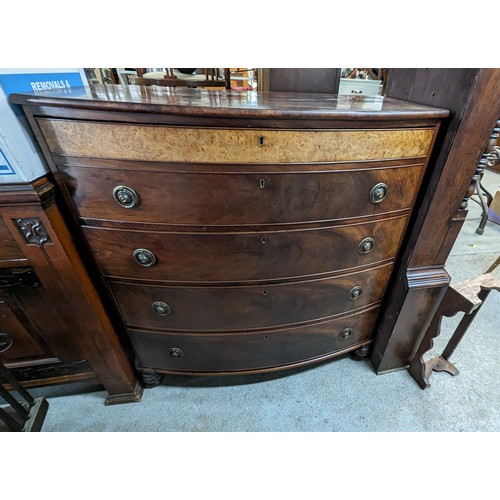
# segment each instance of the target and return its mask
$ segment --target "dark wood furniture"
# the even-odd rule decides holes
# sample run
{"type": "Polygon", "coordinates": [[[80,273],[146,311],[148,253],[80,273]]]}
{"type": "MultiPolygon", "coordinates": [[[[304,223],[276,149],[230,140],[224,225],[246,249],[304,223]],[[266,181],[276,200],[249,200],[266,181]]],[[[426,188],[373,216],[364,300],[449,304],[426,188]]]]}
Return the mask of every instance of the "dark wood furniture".
{"type": "Polygon", "coordinates": [[[64,221],[56,196],[54,185],[48,178],[43,177],[31,183],[0,184],[0,311],[0,352],[0,359],[18,380],[26,387],[96,378],[109,393],[108,404],[140,400],[142,389],[132,368],[131,357],[126,351],[85,268],[77,243],[64,221]]]}
{"type": "MultiPolygon", "coordinates": [[[[0,432],[39,432],[43,424],[48,408],[48,403],[46,399],[42,397],[33,398],[32,396],[12,374],[0,360],[0,400],[3,399],[8,405],[0,405],[0,432]],[[14,389],[17,394],[17,398],[12,394],[9,389],[14,389]]],[[[4,341],[0,347],[0,353],[10,348],[12,342],[6,343],[4,341]]]]}
{"type": "Polygon", "coordinates": [[[179,76],[175,74],[172,68],[165,68],[166,72],[163,78],[153,78],[145,77],[143,72],[141,71],[134,83],[138,85],[176,87],[203,88],[223,88],[230,89],[231,85],[230,78],[230,69],[226,68],[222,69],[218,68],[203,68],[203,73],[199,73],[194,75],[183,75],[179,76]]]}
{"type": "Polygon", "coordinates": [[[500,118],[496,123],[487,148],[488,153],[486,161],[486,168],[496,172],[500,174],[500,118]]]}
{"type": "Polygon", "coordinates": [[[378,373],[407,368],[415,356],[430,323],[450,283],[450,278],[445,267],[446,261],[458,235],[467,214],[468,199],[474,192],[481,173],[480,160],[500,114],[500,69],[401,69],[397,68],[390,71],[386,95],[423,104],[441,106],[450,110],[450,117],[441,128],[424,182],[426,188],[420,195],[396,267],[385,304],[384,312],[378,325],[371,357],[372,365],[378,373]]]}
{"type": "Polygon", "coordinates": [[[186,89],[152,89],[143,87],[95,86],[84,96],[48,94],[10,96],[12,101],[22,105],[61,191],[105,285],[124,321],[143,373],[221,374],[269,371],[321,361],[350,352],[367,355],[366,347],[373,342],[376,321],[425,171],[442,118],[449,114],[446,110],[375,97],[205,91],[186,89]]]}
{"type": "Polygon", "coordinates": [[[286,92],[328,93],[337,95],[339,88],[341,68],[271,68],[264,71],[263,82],[259,81],[259,90],[286,92]]]}
{"type": "MultiPolygon", "coordinates": [[[[465,281],[450,285],[438,309],[427,330],[415,356],[409,366],[409,372],[423,390],[430,386],[429,380],[433,371],[444,371],[454,376],[460,372],[449,360],[492,290],[500,291],[500,279],[488,272],[465,281]],[[443,317],[451,317],[459,313],[463,311],[464,315],[441,355],[424,362],[424,354],[433,347],[434,340],[440,333],[440,329],[443,317]]],[[[500,256],[492,267],[497,267],[500,261],[500,256]]]]}

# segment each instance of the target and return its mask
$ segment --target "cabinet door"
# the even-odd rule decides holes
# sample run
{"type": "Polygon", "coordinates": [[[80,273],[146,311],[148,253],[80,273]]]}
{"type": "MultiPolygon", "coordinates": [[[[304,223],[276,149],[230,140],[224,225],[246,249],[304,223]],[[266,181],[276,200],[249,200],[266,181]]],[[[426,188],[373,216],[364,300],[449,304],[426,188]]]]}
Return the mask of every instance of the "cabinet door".
{"type": "Polygon", "coordinates": [[[0,360],[10,367],[18,367],[57,362],[69,362],[82,359],[76,348],[67,336],[64,323],[60,319],[54,306],[48,299],[45,292],[31,269],[24,269],[20,271],[3,270],[0,277],[0,360]],[[63,343],[59,341],[62,335],[66,337],[63,343]]]}
{"type": "Polygon", "coordinates": [[[41,362],[53,360],[54,356],[41,336],[37,327],[27,316],[14,296],[4,296],[0,303],[0,352],[0,360],[4,363],[10,365],[19,365],[28,362],[41,362]]]}

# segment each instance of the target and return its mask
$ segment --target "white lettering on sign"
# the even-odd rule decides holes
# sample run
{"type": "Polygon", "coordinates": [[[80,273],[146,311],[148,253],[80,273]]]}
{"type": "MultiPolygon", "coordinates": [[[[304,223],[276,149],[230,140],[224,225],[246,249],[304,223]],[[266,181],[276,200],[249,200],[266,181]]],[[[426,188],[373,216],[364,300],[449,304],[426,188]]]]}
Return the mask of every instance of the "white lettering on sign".
{"type": "Polygon", "coordinates": [[[34,92],[37,92],[49,90],[60,90],[58,91],[64,90],[71,89],[71,86],[68,80],[49,80],[47,81],[38,81],[30,82],[32,88],[34,92]]]}

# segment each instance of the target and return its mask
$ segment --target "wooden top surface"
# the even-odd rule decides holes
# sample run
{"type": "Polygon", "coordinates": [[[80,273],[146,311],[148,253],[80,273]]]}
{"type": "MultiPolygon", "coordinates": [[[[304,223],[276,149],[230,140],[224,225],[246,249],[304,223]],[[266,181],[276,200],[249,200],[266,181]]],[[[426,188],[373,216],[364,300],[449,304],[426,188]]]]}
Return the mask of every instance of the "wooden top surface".
{"type": "Polygon", "coordinates": [[[89,87],[72,88],[71,93],[49,91],[33,93],[11,94],[10,101],[15,104],[96,110],[176,114],[196,116],[227,116],[255,118],[286,118],[340,120],[362,119],[391,120],[402,118],[409,119],[444,118],[450,113],[446,110],[378,96],[316,94],[277,92],[210,90],[188,88],[125,85],[96,85],[89,87]]]}

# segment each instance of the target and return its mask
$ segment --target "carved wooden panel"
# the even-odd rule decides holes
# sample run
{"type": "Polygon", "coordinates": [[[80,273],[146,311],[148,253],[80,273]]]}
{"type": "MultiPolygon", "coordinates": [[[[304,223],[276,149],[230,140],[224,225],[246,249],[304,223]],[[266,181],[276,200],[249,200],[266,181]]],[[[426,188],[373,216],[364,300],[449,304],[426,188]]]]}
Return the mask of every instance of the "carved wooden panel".
{"type": "Polygon", "coordinates": [[[23,236],[27,244],[41,246],[45,245],[47,243],[53,243],[42,221],[38,218],[18,218],[14,220],[20,232],[23,236]]]}

